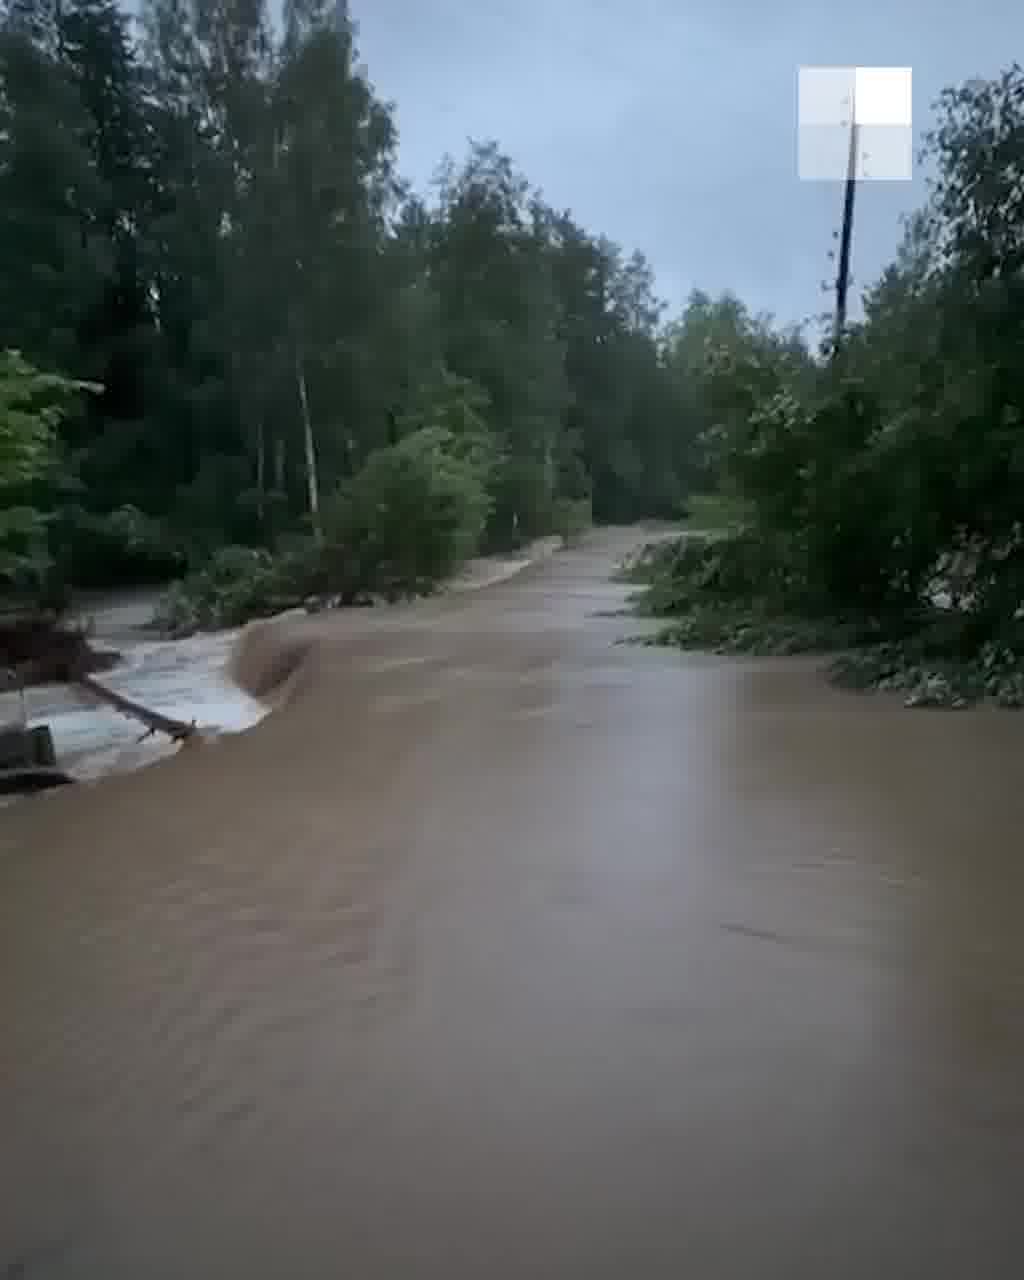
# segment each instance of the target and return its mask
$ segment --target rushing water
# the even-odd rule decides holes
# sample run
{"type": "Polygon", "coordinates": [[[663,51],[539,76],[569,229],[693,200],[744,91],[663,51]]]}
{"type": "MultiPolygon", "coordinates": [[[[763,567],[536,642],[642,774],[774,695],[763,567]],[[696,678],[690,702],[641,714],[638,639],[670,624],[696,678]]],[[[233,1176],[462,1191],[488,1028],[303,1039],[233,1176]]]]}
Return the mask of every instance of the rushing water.
{"type": "Polygon", "coordinates": [[[865,1277],[1017,1280],[1024,1251],[1020,1195],[1024,1148],[1024,717],[992,712],[928,713],[829,690],[806,662],[734,663],[614,644],[627,622],[605,616],[624,600],[608,574],[627,537],[605,532],[584,548],[476,596],[305,624],[316,647],[295,702],[255,728],[133,774],[18,805],[0,815],[0,1275],[103,1280],[312,1277],[669,1277],[861,1280],[865,1277]]]}
{"type": "MultiPolygon", "coordinates": [[[[238,632],[225,632],[177,641],[153,640],[143,628],[152,611],[152,598],[144,595],[127,603],[99,601],[88,610],[96,646],[117,650],[123,659],[116,668],[98,677],[110,688],[163,714],[219,732],[236,732],[252,727],[263,717],[264,709],[226,679],[225,664],[238,632]]],[[[91,780],[109,773],[130,771],[176,751],[178,747],[160,734],[143,738],[144,727],[105,705],[94,705],[81,690],[63,684],[26,689],[23,706],[17,693],[0,694],[0,724],[19,720],[25,712],[29,724],[50,726],[59,762],[78,780],[91,780]]]]}

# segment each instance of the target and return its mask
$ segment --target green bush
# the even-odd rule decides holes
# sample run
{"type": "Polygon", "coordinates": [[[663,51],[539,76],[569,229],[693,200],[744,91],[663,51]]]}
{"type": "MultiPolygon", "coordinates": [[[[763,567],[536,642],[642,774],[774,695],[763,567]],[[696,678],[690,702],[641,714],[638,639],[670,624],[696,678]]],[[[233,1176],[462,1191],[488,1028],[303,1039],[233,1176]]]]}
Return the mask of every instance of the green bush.
{"type": "Polygon", "coordinates": [[[455,437],[441,427],[416,430],[394,445],[373,452],[362,469],[327,502],[322,513],[324,571],[330,588],[349,600],[367,590],[395,598],[427,592],[476,550],[490,510],[483,466],[471,456],[460,456],[455,437]]]}
{"type": "Polygon", "coordinates": [[[187,575],[166,593],[157,612],[155,626],[175,634],[231,626],[301,604],[311,596],[337,596],[347,604],[364,595],[383,595],[390,600],[428,592],[476,550],[491,507],[485,490],[486,464],[448,431],[437,427],[416,430],[396,444],[370,454],[365,467],[322,506],[323,541],[298,537],[282,544],[277,554],[244,546],[228,546],[215,553],[205,566],[187,575]]]}
{"type": "Polygon", "coordinates": [[[702,533],[738,531],[750,523],[751,513],[748,506],[740,499],[721,493],[700,494],[695,493],[688,496],[678,514],[678,518],[685,520],[689,528],[702,533]]]}
{"type": "Polygon", "coordinates": [[[801,574],[794,566],[794,556],[781,539],[770,540],[752,530],[728,535],[691,535],[649,543],[624,569],[623,577],[646,587],[640,603],[644,613],[677,616],[704,602],[711,601],[721,604],[743,604],[777,612],[806,611],[806,596],[801,574]]]}
{"type": "Polygon", "coordinates": [[[54,564],[49,539],[54,492],[53,486],[60,452],[57,429],[81,392],[101,390],[94,384],[68,379],[58,374],[44,372],[23,358],[19,351],[0,349],[0,584],[32,592],[50,576],[54,564]]]}
{"type": "Polygon", "coordinates": [[[304,599],[314,596],[326,595],[339,589],[332,586],[328,572],[323,546],[309,535],[290,534],[282,538],[277,548],[274,559],[278,588],[281,594],[304,599]]]}
{"type": "Polygon", "coordinates": [[[153,622],[157,628],[176,634],[241,625],[252,618],[267,616],[301,602],[301,595],[286,581],[281,564],[265,550],[230,545],[218,551],[205,568],[195,571],[171,587],[160,603],[153,622]]]}
{"type": "Polygon", "coordinates": [[[546,463],[538,458],[509,456],[495,472],[492,488],[495,498],[494,517],[488,530],[488,548],[496,551],[515,550],[534,538],[551,532],[553,528],[552,476],[546,463]]]}

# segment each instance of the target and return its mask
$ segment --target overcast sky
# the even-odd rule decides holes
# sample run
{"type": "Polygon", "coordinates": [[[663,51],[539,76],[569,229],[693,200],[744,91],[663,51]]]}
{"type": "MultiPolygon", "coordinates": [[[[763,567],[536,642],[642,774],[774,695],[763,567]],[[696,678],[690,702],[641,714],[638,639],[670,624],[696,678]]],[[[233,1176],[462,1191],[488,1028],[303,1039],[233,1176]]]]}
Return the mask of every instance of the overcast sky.
{"type": "MultiPolygon", "coordinates": [[[[855,0],[840,7],[815,0],[441,0],[351,0],[363,60],[380,95],[396,103],[402,172],[424,189],[444,152],[464,155],[467,138],[495,139],[555,207],[569,207],[587,229],[646,252],[656,269],[660,292],[676,309],[692,288],[735,289],[754,309],[772,310],[782,321],[797,321],[827,305],[819,284],[835,268],[826,260],[841,213],[841,185],[799,182],[796,175],[796,84],[799,65],[911,65],[915,132],[927,125],[931,105],[942,86],[976,75],[992,76],[1024,52],[1024,2],[1015,0],[855,0]]],[[[892,257],[899,238],[899,215],[923,202],[921,177],[910,183],[868,183],[859,185],[853,273],[858,293],[892,257]]]]}

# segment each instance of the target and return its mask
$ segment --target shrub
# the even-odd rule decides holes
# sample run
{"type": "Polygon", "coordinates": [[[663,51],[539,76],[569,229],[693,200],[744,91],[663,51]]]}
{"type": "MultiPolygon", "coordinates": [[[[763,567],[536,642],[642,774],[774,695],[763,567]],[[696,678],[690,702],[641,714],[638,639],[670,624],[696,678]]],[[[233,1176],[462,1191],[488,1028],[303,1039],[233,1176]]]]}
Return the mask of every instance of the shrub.
{"type": "Polygon", "coordinates": [[[740,603],[783,612],[806,606],[802,575],[793,567],[794,555],[781,538],[770,540],[749,530],[729,535],[693,535],[650,543],[624,570],[625,579],[647,585],[641,604],[645,612],[678,616],[701,602],[740,603]]]}
{"type": "Polygon", "coordinates": [[[158,628],[176,634],[184,634],[192,631],[237,626],[253,618],[267,616],[299,602],[300,597],[286,585],[279,565],[266,550],[230,545],[217,552],[206,567],[192,573],[171,587],[158,606],[154,622],[158,628]]]}
{"type": "Polygon", "coordinates": [[[428,591],[476,550],[490,510],[482,467],[473,457],[460,456],[452,433],[437,427],[417,430],[394,445],[373,452],[362,469],[327,502],[322,513],[324,570],[329,587],[349,600],[362,591],[378,591],[391,598],[428,591]]]}
{"type": "Polygon", "coordinates": [[[95,384],[72,380],[58,374],[42,372],[14,350],[0,350],[0,582],[18,588],[36,589],[52,570],[52,557],[48,544],[48,527],[52,513],[52,484],[59,453],[57,429],[80,392],[100,390],[95,384]]]}
{"type": "Polygon", "coordinates": [[[153,621],[158,628],[176,634],[235,625],[301,604],[311,596],[336,595],[348,604],[365,594],[381,594],[390,599],[427,592],[476,550],[490,507],[484,485],[485,467],[443,428],[424,428],[370,455],[364,468],[322,506],[323,541],[297,537],[282,546],[276,557],[264,550],[241,546],[222,547],[203,568],[189,574],[166,593],[153,621]]]}

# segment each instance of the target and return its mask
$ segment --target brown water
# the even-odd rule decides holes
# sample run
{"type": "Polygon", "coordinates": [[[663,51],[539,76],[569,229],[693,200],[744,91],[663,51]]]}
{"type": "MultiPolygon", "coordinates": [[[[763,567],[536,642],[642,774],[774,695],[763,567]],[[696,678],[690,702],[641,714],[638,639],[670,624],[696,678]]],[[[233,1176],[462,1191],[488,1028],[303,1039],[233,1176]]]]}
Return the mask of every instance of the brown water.
{"type": "Polygon", "coordinates": [[[928,714],[829,691],[805,664],[739,665],[612,643],[632,623],[600,616],[624,596],[606,580],[631,535],[607,533],[505,585],[457,600],[312,624],[318,647],[292,705],[248,734],[194,750],[139,774],[18,806],[0,816],[0,1276],[103,1280],[454,1277],[1017,1278],[1024,1262],[1024,718],[1001,713],[928,714]]]}

